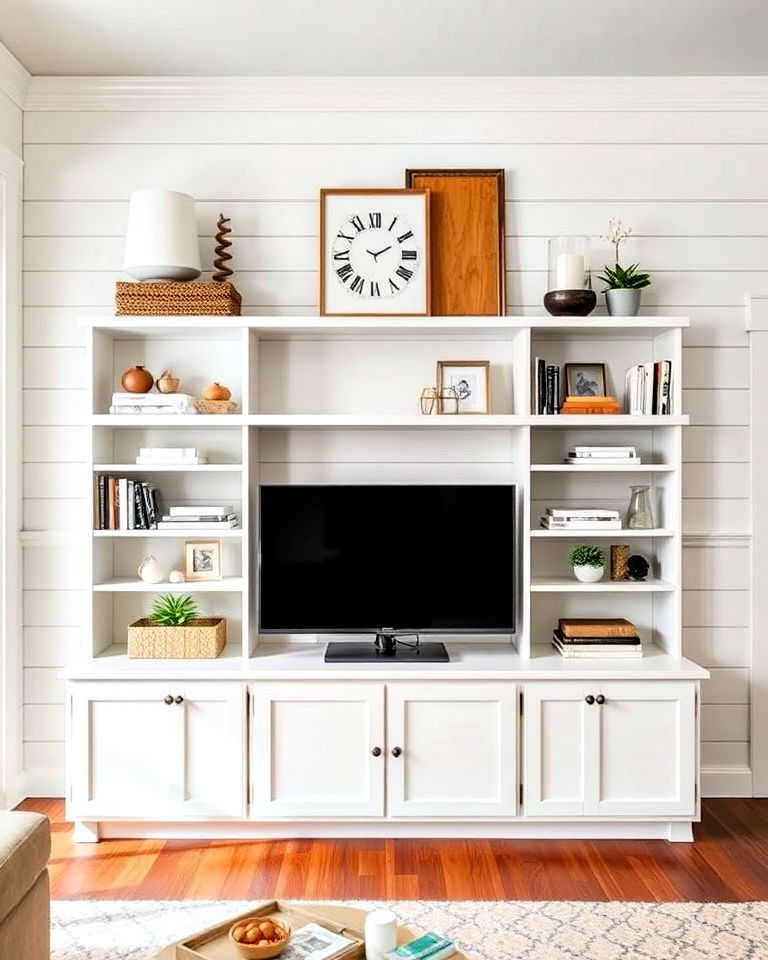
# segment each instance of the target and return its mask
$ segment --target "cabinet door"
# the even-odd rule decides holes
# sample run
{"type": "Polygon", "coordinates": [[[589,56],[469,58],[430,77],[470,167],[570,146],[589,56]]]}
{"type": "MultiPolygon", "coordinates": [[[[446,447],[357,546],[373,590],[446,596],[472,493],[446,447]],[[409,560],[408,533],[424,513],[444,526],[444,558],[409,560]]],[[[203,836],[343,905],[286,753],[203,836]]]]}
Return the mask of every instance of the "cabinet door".
{"type": "Polygon", "coordinates": [[[175,702],[172,713],[176,736],[173,794],[173,813],[183,817],[245,817],[246,791],[246,687],[240,682],[201,682],[173,685],[172,692],[176,699],[182,698],[181,704],[175,702]]]}
{"type": "Polygon", "coordinates": [[[591,691],[586,684],[567,682],[527,683],[524,688],[523,753],[523,783],[524,811],[527,816],[537,817],[546,816],[567,817],[583,815],[590,801],[595,777],[594,723],[596,706],[588,706],[585,698],[591,691]]]}
{"type": "Polygon", "coordinates": [[[169,685],[161,682],[103,682],[72,684],[72,718],[70,768],[72,815],[83,818],[100,816],[147,817],[166,817],[171,810],[174,757],[174,705],[167,705],[163,700],[169,693],[169,685]]]}
{"type": "Polygon", "coordinates": [[[454,682],[448,683],[387,684],[388,810],[392,816],[515,816],[517,809],[517,688],[514,684],[454,682]]]}
{"type": "Polygon", "coordinates": [[[338,684],[310,682],[254,684],[250,687],[253,707],[251,737],[252,816],[301,817],[375,816],[383,815],[384,753],[384,697],[382,684],[351,683],[338,684]]]}
{"type": "Polygon", "coordinates": [[[592,707],[598,720],[599,770],[594,812],[602,816],[693,816],[695,811],[696,756],[695,692],[693,683],[657,682],[602,682],[599,692],[605,697],[604,705],[592,707]]]}

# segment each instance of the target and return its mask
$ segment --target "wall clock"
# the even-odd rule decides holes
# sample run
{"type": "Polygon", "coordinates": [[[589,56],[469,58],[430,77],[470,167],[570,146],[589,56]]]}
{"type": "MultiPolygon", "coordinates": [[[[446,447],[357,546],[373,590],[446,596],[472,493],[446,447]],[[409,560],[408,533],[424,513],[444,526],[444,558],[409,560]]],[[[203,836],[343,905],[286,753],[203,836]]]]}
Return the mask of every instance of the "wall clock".
{"type": "Polygon", "coordinates": [[[425,189],[322,189],[320,199],[320,282],[319,311],[321,316],[426,316],[430,314],[429,191],[425,189]]]}
{"type": "Polygon", "coordinates": [[[504,213],[505,193],[503,169],[408,169],[406,173],[405,186],[429,189],[431,196],[431,216],[433,241],[431,249],[432,312],[440,316],[464,316],[503,315],[505,311],[505,244],[504,213]]]}

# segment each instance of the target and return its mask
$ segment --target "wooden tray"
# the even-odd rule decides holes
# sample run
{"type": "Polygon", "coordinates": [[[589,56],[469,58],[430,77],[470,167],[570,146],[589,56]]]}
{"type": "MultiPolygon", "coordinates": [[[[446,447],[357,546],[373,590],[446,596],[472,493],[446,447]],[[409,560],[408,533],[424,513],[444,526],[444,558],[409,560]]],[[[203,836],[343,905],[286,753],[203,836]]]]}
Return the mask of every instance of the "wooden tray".
{"type": "MultiPolygon", "coordinates": [[[[247,917],[268,917],[288,922],[294,932],[312,921],[340,935],[356,940],[355,944],[338,956],[340,960],[357,960],[365,956],[363,931],[350,916],[351,923],[345,923],[343,919],[335,919],[321,910],[313,911],[305,907],[282,901],[270,901],[256,905],[248,911],[185,939],[175,945],[175,960],[242,960],[242,956],[229,939],[229,931],[233,924],[247,917]]],[[[360,911],[360,916],[364,919],[365,913],[360,911]]],[[[159,956],[165,957],[165,952],[159,956]]]]}

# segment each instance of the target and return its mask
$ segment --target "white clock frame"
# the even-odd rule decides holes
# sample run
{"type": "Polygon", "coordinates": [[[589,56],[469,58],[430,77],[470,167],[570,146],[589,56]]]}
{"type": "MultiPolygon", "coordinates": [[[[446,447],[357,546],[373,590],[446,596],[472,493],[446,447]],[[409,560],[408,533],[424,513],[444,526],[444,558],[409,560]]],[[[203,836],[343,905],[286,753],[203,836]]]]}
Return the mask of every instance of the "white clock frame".
{"type": "Polygon", "coordinates": [[[319,303],[321,316],[430,316],[430,192],[426,189],[388,188],[327,188],[320,191],[320,284],[319,303]],[[390,246],[372,251],[366,246],[363,252],[373,258],[370,271],[364,274],[357,250],[364,235],[368,234],[379,242],[386,242],[386,233],[392,234],[395,257],[390,254],[390,246]],[[403,234],[398,234],[398,223],[406,227],[403,234]],[[389,254],[380,264],[379,258],[384,254],[389,254]]]}

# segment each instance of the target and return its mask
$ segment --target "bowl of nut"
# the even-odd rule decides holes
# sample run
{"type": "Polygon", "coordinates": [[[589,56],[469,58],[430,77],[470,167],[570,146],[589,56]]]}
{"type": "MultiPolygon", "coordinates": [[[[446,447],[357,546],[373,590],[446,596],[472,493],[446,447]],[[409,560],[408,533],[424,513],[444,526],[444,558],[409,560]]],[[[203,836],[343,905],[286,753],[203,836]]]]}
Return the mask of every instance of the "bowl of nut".
{"type": "Polygon", "coordinates": [[[274,920],[269,917],[250,917],[238,921],[230,928],[229,935],[230,939],[242,955],[253,960],[268,960],[281,954],[290,940],[291,933],[290,926],[283,920],[274,920]]]}

